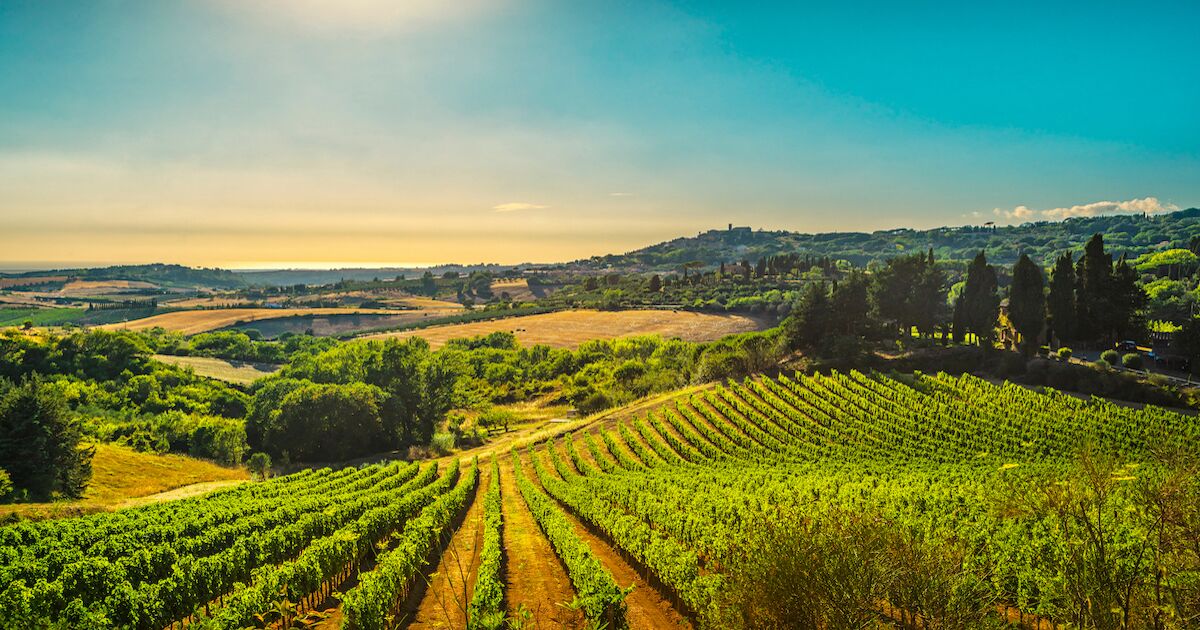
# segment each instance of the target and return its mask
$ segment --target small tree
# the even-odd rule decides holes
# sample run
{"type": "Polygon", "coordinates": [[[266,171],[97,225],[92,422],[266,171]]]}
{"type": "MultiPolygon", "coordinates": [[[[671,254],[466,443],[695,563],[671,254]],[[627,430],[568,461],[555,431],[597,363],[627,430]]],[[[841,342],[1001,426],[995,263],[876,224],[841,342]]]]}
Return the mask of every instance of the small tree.
{"type": "Polygon", "coordinates": [[[1142,355],[1135,353],[1127,353],[1121,357],[1121,365],[1128,369],[1139,370],[1143,369],[1144,362],[1142,355]]]}
{"type": "Polygon", "coordinates": [[[7,472],[0,468],[0,500],[7,499],[13,489],[13,485],[7,472]]]}
{"type": "Polygon", "coordinates": [[[485,430],[490,434],[495,429],[502,428],[504,432],[508,432],[512,423],[516,420],[515,414],[508,410],[492,408],[486,411],[481,414],[476,421],[477,426],[485,430]]]}
{"type": "Polygon", "coordinates": [[[265,480],[269,476],[272,463],[269,454],[262,452],[256,452],[250,456],[246,466],[255,477],[265,480]]]}

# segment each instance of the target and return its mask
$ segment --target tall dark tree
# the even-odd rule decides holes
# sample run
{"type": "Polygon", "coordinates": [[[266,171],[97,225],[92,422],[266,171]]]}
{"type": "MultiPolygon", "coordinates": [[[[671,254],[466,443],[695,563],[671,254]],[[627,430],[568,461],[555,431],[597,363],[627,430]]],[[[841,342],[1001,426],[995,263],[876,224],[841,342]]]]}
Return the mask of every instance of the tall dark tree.
{"type": "Polygon", "coordinates": [[[874,274],[871,289],[871,299],[873,307],[880,318],[891,323],[903,334],[915,326],[923,333],[931,334],[944,318],[946,288],[944,275],[932,259],[932,251],[928,256],[924,253],[892,258],[874,274]]]}
{"type": "Polygon", "coordinates": [[[1124,339],[1132,337],[1140,337],[1145,325],[1141,320],[1140,313],[1147,305],[1148,297],[1138,281],[1138,274],[1127,262],[1123,255],[1114,268],[1109,287],[1108,303],[1111,309],[1109,319],[1111,330],[1105,332],[1117,339],[1124,339]]]}
{"type": "Polygon", "coordinates": [[[662,281],[660,275],[654,274],[650,279],[648,284],[648,288],[649,292],[654,293],[658,293],[662,288],[662,281]]]}
{"type": "Polygon", "coordinates": [[[1076,265],[1076,289],[1077,335],[1081,339],[1095,342],[1112,330],[1112,305],[1110,300],[1112,279],[1112,256],[1105,251],[1102,234],[1094,234],[1085,247],[1085,252],[1076,265]]]}
{"type": "Polygon", "coordinates": [[[827,337],[833,318],[833,314],[827,286],[822,282],[815,282],[807,285],[791,315],[783,322],[782,329],[784,339],[790,350],[811,350],[817,348],[827,337]]]}
{"type": "Polygon", "coordinates": [[[842,334],[853,335],[864,335],[869,318],[869,312],[870,304],[868,294],[868,286],[866,278],[862,272],[851,272],[842,282],[838,283],[833,292],[831,307],[835,326],[842,334]]]}
{"type": "Polygon", "coordinates": [[[953,303],[951,327],[951,337],[955,343],[962,343],[966,335],[966,325],[963,299],[961,294],[956,296],[953,303]]]}
{"type": "Polygon", "coordinates": [[[980,345],[985,345],[993,339],[998,317],[1000,299],[997,293],[998,284],[994,267],[988,264],[984,252],[980,251],[968,267],[966,281],[961,295],[963,321],[968,332],[975,334],[980,345]]]}
{"type": "Polygon", "coordinates": [[[10,387],[0,397],[0,467],[8,472],[15,487],[20,490],[27,490],[33,497],[46,498],[56,491],[73,498],[82,497],[92,473],[91,461],[95,449],[80,449],[82,433],[77,421],[70,417],[65,400],[59,391],[35,378],[30,378],[18,385],[10,387]]]}
{"type": "Polygon", "coordinates": [[[1056,339],[1060,345],[1073,341],[1076,337],[1077,308],[1075,296],[1076,282],[1074,263],[1071,254],[1067,252],[1059,256],[1052,271],[1049,283],[1049,292],[1047,297],[1048,337],[1056,339]]]}
{"type": "Polygon", "coordinates": [[[936,263],[932,247],[928,252],[925,264],[921,268],[919,277],[911,292],[910,301],[916,327],[924,336],[932,336],[937,328],[947,319],[946,306],[947,289],[945,275],[936,263]]]}
{"type": "Polygon", "coordinates": [[[1200,317],[1190,317],[1183,325],[1181,330],[1176,333],[1175,345],[1180,353],[1188,359],[1191,374],[1200,374],[1200,317]]]}
{"type": "Polygon", "coordinates": [[[1008,316],[1019,336],[1019,347],[1024,355],[1031,356],[1039,344],[1045,321],[1045,306],[1044,281],[1041,269],[1026,255],[1022,254],[1014,266],[1012,272],[1012,283],[1010,288],[1008,316]]]}

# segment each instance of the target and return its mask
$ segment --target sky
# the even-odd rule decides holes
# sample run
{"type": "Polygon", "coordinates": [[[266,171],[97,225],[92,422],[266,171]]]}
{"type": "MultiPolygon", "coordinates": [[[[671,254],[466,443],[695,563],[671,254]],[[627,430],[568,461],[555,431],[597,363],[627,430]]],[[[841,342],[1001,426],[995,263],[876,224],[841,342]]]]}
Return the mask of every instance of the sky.
{"type": "Polygon", "coordinates": [[[149,262],[248,268],[256,267],[559,261],[627,250],[729,224],[810,232],[1015,222],[1114,212],[1160,212],[1200,205],[1200,57],[1194,46],[1200,3],[933,3],[524,0],[0,0],[0,267],[149,262]]]}

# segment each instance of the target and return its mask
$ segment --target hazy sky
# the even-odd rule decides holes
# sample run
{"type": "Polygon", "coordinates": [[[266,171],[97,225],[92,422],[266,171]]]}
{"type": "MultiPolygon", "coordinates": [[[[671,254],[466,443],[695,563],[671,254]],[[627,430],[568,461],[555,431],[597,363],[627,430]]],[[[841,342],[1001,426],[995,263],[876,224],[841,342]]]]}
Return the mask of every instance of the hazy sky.
{"type": "Polygon", "coordinates": [[[1044,3],[830,3],[823,7],[787,3],[518,0],[0,0],[0,267],[15,261],[150,262],[243,266],[563,260],[628,249],[726,224],[818,231],[1017,221],[1111,211],[1157,211],[1200,204],[1200,55],[1195,46],[1200,3],[1086,3],[1049,9],[1044,3]]]}

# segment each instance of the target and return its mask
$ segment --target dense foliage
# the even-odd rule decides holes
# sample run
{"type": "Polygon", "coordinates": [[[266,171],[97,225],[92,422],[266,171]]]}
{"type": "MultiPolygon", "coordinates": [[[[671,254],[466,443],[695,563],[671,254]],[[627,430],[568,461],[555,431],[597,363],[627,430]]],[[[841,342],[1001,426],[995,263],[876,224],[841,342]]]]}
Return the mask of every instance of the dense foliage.
{"type": "Polygon", "coordinates": [[[7,495],[13,490],[35,498],[47,498],[56,492],[71,498],[81,498],[92,475],[91,460],[94,450],[80,447],[81,433],[78,421],[69,415],[64,401],[55,391],[36,378],[30,378],[13,387],[0,380],[0,469],[7,472],[3,483],[6,487],[0,496],[7,495]]]}
{"type": "Polygon", "coordinates": [[[90,438],[125,442],[143,450],[182,452],[231,464],[239,463],[247,445],[242,419],[246,414],[250,400],[246,394],[224,383],[198,377],[191,372],[151,360],[152,349],[146,337],[132,333],[100,331],[76,332],[61,336],[29,334],[13,331],[0,333],[0,378],[13,382],[36,377],[46,397],[53,398],[65,407],[67,414],[90,438]]]}
{"type": "MultiPolygon", "coordinates": [[[[624,254],[595,257],[586,262],[597,268],[673,271],[688,263],[699,262],[710,267],[747,259],[751,261],[777,255],[798,255],[846,260],[859,267],[900,254],[933,250],[938,259],[966,263],[982,250],[988,259],[1010,266],[1024,253],[1041,266],[1048,266],[1064,251],[1080,252],[1087,239],[1097,233],[1103,233],[1115,252],[1135,258],[1148,252],[1193,248],[1192,240],[1200,231],[1200,209],[1194,208],[1162,215],[1116,215],[1073,218],[1058,222],[1045,221],[1011,226],[980,226],[944,227],[927,230],[897,229],[863,233],[854,232],[810,234],[782,231],[738,229],[708,231],[697,236],[676,239],[624,254]]],[[[1162,261],[1164,265],[1181,262],[1172,257],[1162,261]]]]}

